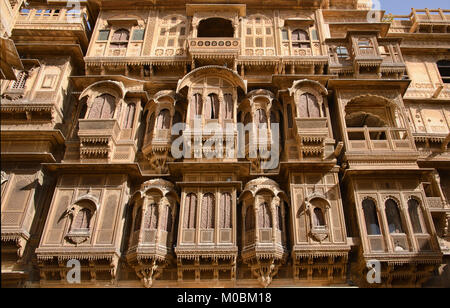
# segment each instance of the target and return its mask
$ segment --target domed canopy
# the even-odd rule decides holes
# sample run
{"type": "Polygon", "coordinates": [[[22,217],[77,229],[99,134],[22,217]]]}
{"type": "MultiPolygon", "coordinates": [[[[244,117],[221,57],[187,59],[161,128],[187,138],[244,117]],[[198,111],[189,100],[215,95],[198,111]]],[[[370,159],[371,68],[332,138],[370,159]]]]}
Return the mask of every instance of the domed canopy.
{"type": "Polygon", "coordinates": [[[250,193],[252,197],[255,197],[259,191],[263,190],[267,190],[272,192],[273,196],[277,196],[284,200],[288,202],[287,195],[280,188],[278,184],[273,180],[266,177],[260,177],[250,181],[245,185],[244,191],[241,193],[240,200],[247,198],[245,196],[250,193]]]}

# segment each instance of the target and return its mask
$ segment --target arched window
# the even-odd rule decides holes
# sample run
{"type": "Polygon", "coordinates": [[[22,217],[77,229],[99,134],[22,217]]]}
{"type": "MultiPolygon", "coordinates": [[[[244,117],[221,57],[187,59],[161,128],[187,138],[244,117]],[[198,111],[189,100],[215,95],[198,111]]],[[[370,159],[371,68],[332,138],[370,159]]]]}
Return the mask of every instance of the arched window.
{"type": "Polygon", "coordinates": [[[201,212],[201,228],[204,229],[213,229],[215,224],[214,222],[215,220],[215,199],[213,194],[212,193],[208,193],[203,196],[201,212]]]}
{"type": "Polygon", "coordinates": [[[193,95],[193,106],[191,114],[192,118],[192,119],[196,116],[201,116],[202,112],[203,103],[202,99],[202,95],[198,93],[197,93],[193,95]]]}
{"type": "Polygon", "coordinates": [[[136,214],[135,218],[133,231],[135,232],[139,230],[140,230],[142,221],[142,207],[139,207],[136,212],[136,214]]]}
{"type": "Polygon", "coordinates": [[[313,95],[309,93],[303,93],[300,97],[299,101],[298,108],[299,117],[304,118],[319,118],[320,116],[320,109],[319,104],[316,97],[313,95]]]}
{"type": "Polygon", "coordinates": [[[258,218],[259,224],[258,222],[259,227],[263,229],[266,228],[272,228],[272,222],[270,208],[268,204],[266,203],[264,203],[260,205],[259,214],[259,220],[258,218]]]}
{"type": "Polygon", "coordinates": [[[411,221],[414,233],[423,233],[425,229],[424,226],[423,214],[418,201],[415,199],[410,199],[408,202],[408,210],[411,221]]]}
{"type": "Polygon", "coordinates": [[[326,226],[325,219],[323,212],[321,208],[316,207],[313,212],[314,214],[314,218],[313,223],[314,221],[314,227],[319,228],[323,228],[326,226]]]}
{"type": "Polygon", "coordinates": [[[145,214],[144,221],[144,229],[152,229],[154,230],[158,228],[158,205],[155,203],[151,203],[153,204],[149,205],[145,214]]]}
{"type": "Polygon", "coordinates": [[[369,199],[365,199],[362,203],[367,233],[369,235],[381,235],[376,206],[373,200],[369,199]]]}
{"type": "Polygon", "coordinates": [[[255,229],[255,222],[254,207],[252,206],[248,206],[246,210],[245,221],[245,231],[251,231],[255,229]]]}
{"type": "Polygon", "coordinates": [[[233,119],[233,99],[232,94],[226,94],[224,95],[225,107],[225,113],[224,118],[227,119],[233,119]]]}
{"type": "Polygon", "coordinates": [[[220,18],[209,18],[200,21],[198,28],[198,37],[210,37],[219,38],[230,37],[230,38],[234,37],[234,29],[231,21],[226,19],[220,18]]]}
{"type": "Polygon", "coordinates": [[[154,129],[155,123],[155,115],[154,113],[150,116],[148,124],[147,131],[148,134],[152,134],[154,129]]]}
{"type": "Polygon", "coordinates": [[[73,219],[73,221],[71,231],[73,231],[88,230],[90,227],[90,222],[92,214],[90,210],[87,208],[81,208],[73,219]]]}
{"type": "Polygon", "coordinates": [[[170,113],[168,109],[164,109],[160,111],[159,115],[158,115],[156,128],[159,129],[170,129],[170,113]]]}
{"type": "Polygon", "coordinates": [[[309,48],[311,47],[310,43],[310,39],[308,34],[305,30],[297,29],[293,31],[292,32],[292,38],[291,36],[292,46],[294,48],[309,48]]]}
{"type": "Polygon", "coordinates": [[[450,83],[450,60],[441,60],[437,62],[437,66],[442,79],[443,83],[450,83]]]}
{"type": "Polygon", "coordinates": [[[231,215],[232,203],[231,194],[229,193],[224,193],[221,195],[220,212],[220,228],[230,228],[232,227],[231,222],[231,215]]]}
{"type": "Polygon", "coordinates": [[[123,128],[128,129],[133,127],[134,118],[135,114],[136,105],[133,103],[131,103],[127,105],[127,107],[124,119],[123,128]]]}
{"type": "Polygon", "coordinates": [[[191,193],[186,196],[186,198],[184,210],[184,222],[183,227],[187,229],[192,229],[196,228],[196,222],[197,202],[197,198],[196,194],[192,193],[191,193]]]}
{"type": "Polygon", "coordinates": [[[110,44],[111,48],[119,48],[117,49],[127,48],[129,40],[130,34],[128,30],[124,29],[120,29],[116,31],[115,31],[112,37],[111,43],[110,44]]]}
{"type": "Polygon", "coordinates": [[[385,203],[385,204],[386,209],[385,210],[388,223],[389,231],[391,233],[403,233],[403,231],[400,212],[397,203],[392,199],[388,199],[385,203]]]}
{"type": "Polygon", "coordinates": [[[219,103],[219,99],[217,95],[218,94],[209,94],[208,97],[208,99],[205,110],[205,115],[207,119],[218,119],[219,115],[220,104],[219,103]]]}
{"type": "Polygon", "coordinates": [[[115,100],[116,100],[114,96],[108,94],[104,94],[102,95],[97,97],[94,101],[91,108],[88,119],[112,119],[114,115],[115,107],[115,100]]]}

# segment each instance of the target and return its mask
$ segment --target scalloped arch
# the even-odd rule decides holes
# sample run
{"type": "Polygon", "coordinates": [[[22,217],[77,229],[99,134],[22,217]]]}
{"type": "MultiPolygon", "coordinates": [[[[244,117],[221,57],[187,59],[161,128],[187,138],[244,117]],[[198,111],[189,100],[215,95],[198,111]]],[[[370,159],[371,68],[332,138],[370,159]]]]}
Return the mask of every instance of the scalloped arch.
{"type": "MultiPolygon", "coordinates": [[[[92,84],[85,89],[83,91],[79,96],[79,100],[83,99],[84,97],[89,95],[89,91],[93,91],[97,88],[101,88],[102,90],[107,89],[108,89],[108,87],[115,89],[119,95],[119,99],[124,99],[125,95],[126,95],[127,91],[125,87],[122,82],[119,82],[110,80],[106,80],[104,81],[99,81],[92,84]]],[[[114,96],[113,93],[105,92],[114,96]]]]}
{"type": "Polygon", "coordinates": [[[205,66],[195,69],[187,74],[183,78],[179,80],[177,87],[176,93],[180,93],[182,89],[189,86],[194,81],[201,77],[216,76],[228,79],[234,86],[239,87],[247,94],[247,82],[240,77],[236,72],[228,68],[220,66],[214,65],[209,66],[205,66]]]}

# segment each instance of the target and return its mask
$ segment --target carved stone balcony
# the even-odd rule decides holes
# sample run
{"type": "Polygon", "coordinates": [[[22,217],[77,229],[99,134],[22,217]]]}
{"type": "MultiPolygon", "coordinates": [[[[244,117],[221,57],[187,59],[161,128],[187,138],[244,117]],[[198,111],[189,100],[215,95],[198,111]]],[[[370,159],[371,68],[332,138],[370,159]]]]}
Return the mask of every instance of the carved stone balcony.
{"type": "Polygon", "coordinates": [[[171,130],[167,129],[161,129],[154,131],[152,135],[147,136],[145,141],[144,144],[143,153],[145,154],[149,154],[152,152],[162,152],[167,150],[170,149],[171,145],[172,136],[171,135],[171,130]]]}
{"type": "Polygon", "coordinates": [[[327,118],[295,118],[296,123],[298,135],[301,138],[326,138],[328,135],[327,118]]]}
{"type": "Polygon", "coordinates": [[[439,211],[450,211],[450,208],[446,203],[441,197],[428,197],[426,198],[428,205],[429,209],[434,212],[439,211]]]}
{"type": "Polygon", "coordinates": [[[120,127],[115,119],[101,119],[97,120],[87,119],[79,119],[79,130],[78,135],[80,139],[80,155],[82,159],[100,158],[110,158],[119,137],[120,131],[120,127]]]}
{"type": "Polygon", "coordinates": [[[302,152],[302,156],[319,156],[323,157],[329,154],[327,149],[327,153],[325,153],[326,143],[329,134],[327,118],[295,118],[297,133],[296,137],[300,146],[300,151],[302,152]]]}
{"type": "Polygon", "coordinates": [[[79,42],[84,50],[87,48],[91,34],[91,26],[88,20],[87,8],[83,7],[80,10],[70,9],[66,7],[42,8],[34,7],[36,8],[22,9],[18,17],[14,30],[13,36],[25,36],[34,40],[40,40],[43,35],[56,38],[65,37],[65,41],[70,38],[79,42]]]}

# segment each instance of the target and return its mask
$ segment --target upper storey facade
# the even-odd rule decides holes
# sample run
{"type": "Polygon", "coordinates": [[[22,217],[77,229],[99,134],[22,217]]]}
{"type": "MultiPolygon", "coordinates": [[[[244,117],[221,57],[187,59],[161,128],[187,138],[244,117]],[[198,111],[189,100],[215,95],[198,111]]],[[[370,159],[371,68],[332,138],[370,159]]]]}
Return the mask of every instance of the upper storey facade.
{"type": "MultiPolygon", "coordinates": [[[[344,39],[347,31],[343,32],[342,23],[335,23],[333,17],[336,12],[343,10],[352,16],[357,8],[359,24],[366,22],[370,6],[370,1],[278,1],[267,3],[259,1],[238,1],[233,4],[225,4],[211,0],[206,4],[195,1],[184,2],[170,1],[163,3],[141,3],[130,11],[130,6],[114,1],[103,1],[101,11],[92,34],[92,39],[85,59],[87,71],[89,75],[110,74],[123,74],[130,77],[149,78],[156,76],[167,79],[175,73],[180,77],[199,66],[214,64],[224,65],[256,81],[270,82],[271,74],[334,74],[336,70],[328,69],[329,60],[340,67],[344,52],[350,60],[347,64],[354,66],[352,60],[360,54],[357,39],[352,36],[341,42],[326,40],[338,37],[344,39]],[[266,66],[266,73],[261,73],[260,65],[266,66]],[[352,39],[356,45],[352,49],[352,39]]],[[[366,29],[373,32],[363,38],[372,52],[367,51],[363,58],[370,54],[373,58],[358,61],[357,66],[375,66],[374,73],[380,76],[382,71],[391,78],[397,74],[402,75],[404,70],[398,44],[395,40],[386,41],[380,38],[386,34],[386,24],[376,22],[374,26],[367,26],[366,29]],[[384,71],[379,67],[382,62],[389,62],[384,71]],[[385,47],[382,55],[378,45],[385,47]]],[[[348,68],[341,71],[348,73],[348,68]]]]}

